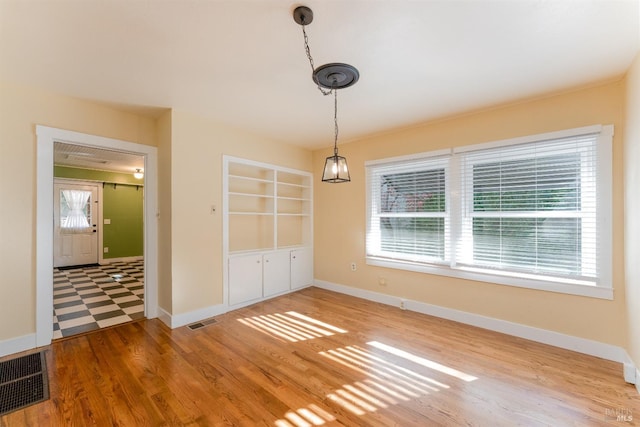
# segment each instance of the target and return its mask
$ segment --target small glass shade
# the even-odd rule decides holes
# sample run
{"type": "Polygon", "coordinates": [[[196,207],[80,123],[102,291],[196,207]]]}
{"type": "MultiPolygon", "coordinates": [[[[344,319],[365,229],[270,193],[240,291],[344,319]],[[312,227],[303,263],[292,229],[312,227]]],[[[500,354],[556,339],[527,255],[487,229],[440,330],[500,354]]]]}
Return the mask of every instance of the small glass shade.
{"type": "Polygon", "coordinates": [[[326,158],[322,181],[325,182],[333,183],[350,182],[350,175],[348,169],[346,158],[336,154],[326,158]]]}
{"type": "Polygon", "coordinates": [[[144,175],[143,176],[143,172],[139,169],[136,169],[136,172],[133,173],[134,178],[138,179],[142,179],[144,175]]]}

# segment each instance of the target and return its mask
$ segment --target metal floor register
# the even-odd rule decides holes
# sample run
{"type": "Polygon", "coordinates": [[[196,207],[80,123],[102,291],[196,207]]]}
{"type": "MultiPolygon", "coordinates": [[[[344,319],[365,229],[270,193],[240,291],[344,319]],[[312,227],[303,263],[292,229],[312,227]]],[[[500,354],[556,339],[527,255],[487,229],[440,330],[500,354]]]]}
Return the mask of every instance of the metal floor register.
{"type": "Polygon", "coordinates": [[[8,360],[0,363],[0,415],[4,415],[27,406],[47,400],[49,397],[49,389],[44,352],[40,352],[8,360]]]}

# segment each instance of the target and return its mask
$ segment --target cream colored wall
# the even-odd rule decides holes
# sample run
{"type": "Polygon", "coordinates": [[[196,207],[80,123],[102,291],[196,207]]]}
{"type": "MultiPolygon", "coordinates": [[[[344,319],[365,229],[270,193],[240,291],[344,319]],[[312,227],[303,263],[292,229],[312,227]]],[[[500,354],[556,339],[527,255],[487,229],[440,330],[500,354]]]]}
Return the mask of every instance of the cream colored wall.
{"type": "Polygon", "coordinates": [[[640,368],[640,213],[640,74],[640,54],[639,52],[626,77],[626,117],[624,155],[625,185],[625,262],[628,324],[628,351],[636,366],[640,368]]]}
{"type": "Polygon", "coordinates": [[[222,156],[225,154],[302,170],[311,171],[312,152],[304,149],[268,140],[237,129],[233,129],[191,114],[173,110],[172,115],[171,170],[171,220],[172,314],[176,315],[223,303],[222,248],[222,156]],[[218,208],[215,214],[210,213],[211,204],[218,208]]]}
{"type": "MultiPolygon", "coordinates": [[[[640,117],[640,62],[638,58],[624,81],[486,111],[373,137],[341,146],[339,151],[349,159],[353,182],[346,184],[315,184],[315,275],[317,279],[412,299],[626,347],[628,337],[630,353],[640,367],[640,272],[637,261],[640,248],[636,239],[627,238],[627,301],[625,297],[623,253],[623,175],[626,170],[628,236],[637,235],[640,221],[635,220],[638,204],[634,192],[640,180],[636,165],[640,162],[640,125],[632,117],[640,117]],[[594,124],[614,124],[614,275],[615,299],[611,301],[549,293],[368,266],[364,263],[365,213],[364,161],[368,160],[594,124]],[[626,91],[627,127],[622,126],[626,91]],[[358,262],[358,271],[350,272],[349,263],[358,262]],[[378,277],[385,277],[387,286],[378,286],[378,277]],[[623,160],[623,132],[628,136],[623,160]]],[[[227,154],[303,170],[313,170],[318,178],[328,149],[310,153],[303,149],[271,141],[183,112],[167,112],[157,120],[77,99],[0,82],[0,294],[0,342],[35,332],[35,207],[36,124],[50,126],[146,144],[159,146],[160,232],[159,305],[174,315],[222,303],[222,228],[221,207],[222,154],[227,154]],[[219,209],[213,216],[208,212],[213,203],[219,209]]]]}
{"type": "MultiPolygon", "coordinates": [[[[340,154],[347,158],[351,171],[352,183],[318,184],[315,188],[315,257],[314,266],[316,279],[419,301],[625,347],[627,338],[626,327],[623,253],[623,165],[622,152],[624,84],[620,81],[613,83],[492,109],[371,137],[339,146],[340,154]],[[615,297],[613,301],[554,293],[365,265],[365,241],[366,219],[364,161],[389,157],[578,127],[595,124],[610,124],[614,125],[613,260],[615,297]],[[357,263],[357,272],[349,270],[352,261],[357,263]],[[385,277],[386,286],[379,286],[379,277],[385,277]]],[[[325,157],[331,153],[328,149],[314,152],[314,175],[320,176],[325,157]]]]}
{"type": "Polygon", "coordinates": [[[35,292],[36,262],[35,258],[36,226],[36,139],[35,128],[37,124],[151,145],[155,145],[155,120],[110,108],[94,103],[16,85],[0,81],[0,341],[35,333],[35,292]]]}

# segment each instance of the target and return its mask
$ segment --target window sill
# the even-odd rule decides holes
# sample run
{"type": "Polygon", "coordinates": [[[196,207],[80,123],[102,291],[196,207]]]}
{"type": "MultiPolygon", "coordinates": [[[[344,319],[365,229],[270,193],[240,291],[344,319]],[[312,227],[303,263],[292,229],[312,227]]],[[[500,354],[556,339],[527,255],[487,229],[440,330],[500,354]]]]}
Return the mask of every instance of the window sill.
{"type": "Polygon", "coordinates": [[[574,295],[604,299],[613,300],[613,288],[586,283],[582,284],[571,281],[563,281],[559,279],[549,280],[544,280],[512,275],[500,274],[491,271],[468,268],[452,268],[447,266],[420,264],[403,261],[372,257],[366,257],[367,265],[405,270],[470,280],[517,287],[574,295]]]}

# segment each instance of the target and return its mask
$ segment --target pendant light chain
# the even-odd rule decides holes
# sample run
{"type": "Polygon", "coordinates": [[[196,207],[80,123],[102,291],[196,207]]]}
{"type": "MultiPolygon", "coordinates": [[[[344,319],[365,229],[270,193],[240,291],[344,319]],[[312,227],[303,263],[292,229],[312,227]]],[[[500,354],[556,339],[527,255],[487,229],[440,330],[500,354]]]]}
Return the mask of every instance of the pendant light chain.
{"type": "Polygon", "coordinates": [[[311,53],[305,26],[313,21],[313,13],[311,9],[305,6],[297,6],[293,12],[294,21],[302,27],[305,52],[312,71],[312,78],[318,89],[324,96],[334,94],[334,148],[333,155],[326,158],[321,181],[331,183],[339,183],[350,182],[351,180],[346,158],[339,155],[337,145],[339,133],[338,118],[338,108],[337,93],[338,89],[349,87],[358,81],[359,77],[359,73],[357,69],[349,64],[339,63],[330,63],[320,66],[316,69],[311,53]]]}
{"type": "Polygon", "coordinates": [[[331,89],[334,93],[334,125],[335,129],[334,150],[334,155],[336,155],[337,157],[338,152],[337,145],[338,135],[339,131],[337,117],[337,90],[335,89],[331,89]]]}
{"type": "MultiPolygon", "coordinates": [[[[334,129],[335,133],[334,140],[334,155],[338,154],[337,145],[338,135],[339,131],[337,117],[337,89],[333,88],[327,91],[322,88],[318,82],[317,87],[320,92],[325,96],[330,95],[332,92],[334,95],[334,129]]],[[[305,51],[311,67],[313,74],[315,71],[315,67],[313,59],[310,51],[310,47],[308,41],[308,36],[305,29],[305,25],[301,25],[303,33],[305,51]]]]}
{"type": "MultiPolygon", "coordinates": [[[[312,58],[308,41],[308,37],[305,29],[305,25],[301,25],[303,33],[304,43],[305,47],[305,51],[310,64],[312,71],[312,75],[315,71],[315,68],[313,58],[312,58]]],[[[317,87],[320,92],[324,95],[330,95],[336,89],[334,89],[327,91],[322,88],[319,83],[317,83],[317,87]]]]}

